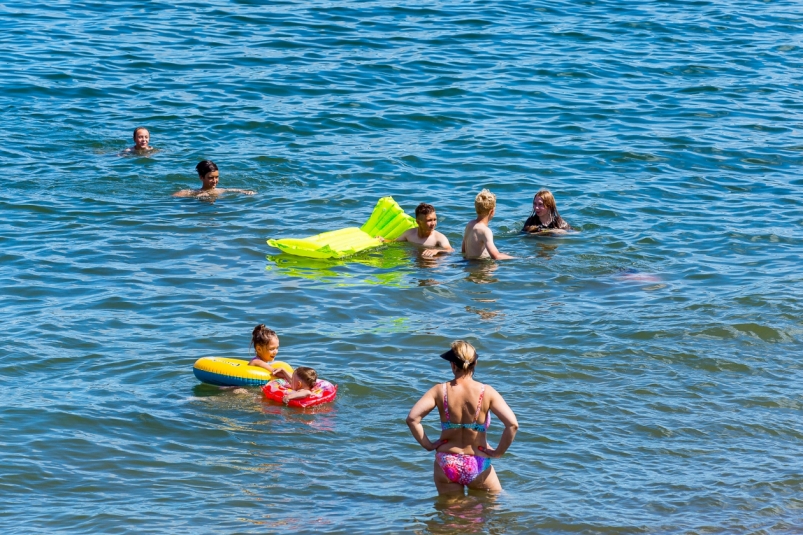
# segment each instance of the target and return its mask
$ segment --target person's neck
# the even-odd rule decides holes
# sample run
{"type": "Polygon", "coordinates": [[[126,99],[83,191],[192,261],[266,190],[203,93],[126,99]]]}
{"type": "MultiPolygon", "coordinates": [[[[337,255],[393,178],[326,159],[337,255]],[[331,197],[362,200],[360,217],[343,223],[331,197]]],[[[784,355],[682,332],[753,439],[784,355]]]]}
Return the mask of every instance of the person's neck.
{"type": "Polygon", "coordinates": [[[542,216],[540,215],[538,216],[540,221],[543,225],[549,225],[553,220],[554,219],[551,213],[547,212],[546,214],[542,216]]]}
{"type": "Polygon", "coordinates": [[[433,231],[428,229],[428,228],[423,229],[420,227],[418,227],[417,232],[418,237],[421,238],[425,238],[429,237],[432,233],[433,231]]]}
{"type": "Polygon", "coordinates": [[[489,214],[485,214],[485,215],[477,217],[476,222],[477,224],[481,223],[487,225],[488,225],[493,215],[489,214]]]}
{"type": "Polygon", "coordinates": [[[455,375],[454,382],[456,384],[463,384],[469,382],[473,380],[473,374],[471,373],[466,373],[459,375],[455,375]]]}

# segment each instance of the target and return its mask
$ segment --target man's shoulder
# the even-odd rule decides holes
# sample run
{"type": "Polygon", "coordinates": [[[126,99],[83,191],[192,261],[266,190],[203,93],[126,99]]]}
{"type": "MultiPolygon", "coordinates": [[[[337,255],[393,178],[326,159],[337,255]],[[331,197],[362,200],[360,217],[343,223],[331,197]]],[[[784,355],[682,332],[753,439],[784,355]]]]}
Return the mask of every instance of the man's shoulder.
{"type": "Polygon", "coordinates": [[[401,234],[397,240],[408,241],[410,241],[410,238],[416,236],[417,234],[417,228],[413,228],[405,231],[401,234]]]}
{"type": "Polygon", "coordinates": [[[447,239],[445,235],[439,231],[435,230],[433,230],[433,234],[436,239],[439,240],[443,239],[447,239]]]}

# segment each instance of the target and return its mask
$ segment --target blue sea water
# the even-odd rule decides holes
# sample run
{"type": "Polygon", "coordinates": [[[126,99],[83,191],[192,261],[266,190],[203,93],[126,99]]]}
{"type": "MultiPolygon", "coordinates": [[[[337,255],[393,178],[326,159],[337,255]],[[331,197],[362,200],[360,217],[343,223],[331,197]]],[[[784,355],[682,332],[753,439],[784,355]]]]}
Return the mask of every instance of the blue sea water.
{"type": "MultiPolygon", "coordinates": [[[[0,198],[0,383],[5,400],[0,405],[0,533],[798,533],[803,527],[802,281],[803,21],[799,3],[784,1],[387,2],[255,1],[174,2],[117,1],[7,2],[0,5],[0,162],[5,173],[0,198]],[[415,444],[403,419],[425,389],[450,377],[439,355],[458,337],[474,343],[482,355],[477,376],[503,393],[522,426],[508,454],[494,462],[505,492],[496,497],[437,498],[431,478],[432,456],[415,444]],[[271,237],[299,237],[362,223],[379,197],[391,195],[410,213],[421,200],[437,206],[441,229],[457,247],[477,192],[485,186],[497,194],[496,244],[517,260],[472,264],[455,255],[431,262],[396,244],[346,261],[310,261],[281,254],[264,243],[271,237]],[[244,396],[198,383],[191,365],[201,356],[247,357],[251,328],[265,322],[281,335],[281,360],[314,367],[340,388],[336,404],[306,412],[270,404],[255,390],[244,396]],[[538,188],[551,189],[563,217],[580,232],[556,239],[524,238],[517,234],[538,188]],[[256,196],[226,195],[212,202],[170,197],[180,189],[200,186],[193,166],[207,157],[220,165],[222,187],[255,189],[256,196]],[[146,157],[118,155],[137,126],[147,126],[158,152],[146,157]]],[[[437,417],[425,419],[430,436],[437,434],[437,417]]],[[[496,421],[488,436],[494,444],[501,429],[496,421]]]]}

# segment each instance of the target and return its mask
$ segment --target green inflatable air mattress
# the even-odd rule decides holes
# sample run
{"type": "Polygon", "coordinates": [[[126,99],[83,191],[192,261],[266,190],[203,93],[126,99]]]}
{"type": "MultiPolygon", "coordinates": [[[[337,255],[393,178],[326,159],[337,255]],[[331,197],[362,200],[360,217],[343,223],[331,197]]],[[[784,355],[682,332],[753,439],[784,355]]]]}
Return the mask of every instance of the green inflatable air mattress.
{"type": "Polygon", "coordinates": [[[271,239],[267,241],[269,245],[289,254],[313,258],[341,258],[353,255],[362,251],[379,246],[383,242],[375,237],[380,236],[386,240],[394,240],[407,230],[416,227],[415,219],[406,214],[392,197],[384,197],[379,200],[370,217],[361,228],[351,227],[323,233],[302,239],[271,239]]]}

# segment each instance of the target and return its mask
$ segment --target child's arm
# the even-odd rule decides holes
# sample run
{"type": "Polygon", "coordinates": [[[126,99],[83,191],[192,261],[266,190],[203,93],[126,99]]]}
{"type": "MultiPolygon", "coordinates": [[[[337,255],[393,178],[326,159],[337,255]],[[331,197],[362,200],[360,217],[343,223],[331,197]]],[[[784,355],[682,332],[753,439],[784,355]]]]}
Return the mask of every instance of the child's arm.
{"type": "Polygon", "coordinates": [[[276,373],[272,366],[268,363],[258,358],[254,358],[249,362],[249,366],[254,366],[261,367],[267,370],[276,376],[276,373]]]}
{"type": "Polygon", "coordinates": [[[448,252],[453,252],[454,250],[451,245],[447,237],[441,233],[439,237],[439,241],[438,245],[444,250],[448,252]]]}
{"type": "Polygon", "coordinates": [[[292,391],[284,395],[282,400],[285,404],[289,401],[295,399],[306,397],[311,395],[313,393],[307,389],[300,389],[302,390],[292,391]]]}
{"type": "Polygon", "coordinates": [[[538,227],[537,223],[539,223],[538,216],[534,215],[527,218],[523,225],[522,232],[530,233],[536,231],[537,231],[538,227]]]}
{"type": "Polygon", "coordinates": [[[490,228],[485,228],[482,232],[485,239],[485,245],[486,249],[491,257],[496,260],[508,259],[512,259],[515,257],[499,252],[495,246],[493,240],[493,234],[490,228]]]}
{"type": "Polygon", "coordinates": [[[449,253],[454,252],[454,250],[451,245],[447,237],[443,233],[438,232],[437,237],[436,247],[440,248],[439,252],[449,253]]]}
{"type": "Polygon", "coordinates": [[[565,234],[573,230],[571,226],[569,224],[562,220],[560,225],[559,228],[553,230],[553,234],[557,235],[561,234],[565,234]]]}
{"type": "Polygon", "coordinates": [[[417,229],[409,229],[406,231],[400,236],[393,241],[399,242],[403,242],[408,241],[408,234],[411,232],[417,232],[417,229]]]}
{"type": "Polygon", "coordinates": [[[218,191],[224,192],[228,192],[239,193],[247,195],[252,195],[256,194],[256,192],[252,190],[237,189],[229,188],[223,189],[218,187],[218,191]]]}
{"type": "Polygon", "coordinates": [[[293,381],[292,380],[292,375],[285,370],[281,368],[277,368],[272,370],[272,373],[274,377],[279,379],[283,379],[289,382],[293,381]]]}
{"type": "MultiPolygon", "coordinates": [[[[373,236],[379,240],[383,243],[398,242],[402,242],[407,241],[407,234],[411,231],[409,230],[408,230],[394,240],[389,240],[380,235],[373,236]]],[[[413,232],[416,229],[412,229],[413,232]]]]}
{"type": "Polygon", "coordinates": [[[436,231],[436,239],[435,248],[427,248],[422,251],[422,257],[427,258],[431,258],[440,254],[446,254],[454,252],[454,250],[451,246],[446,236],[441,233],[436,231]]]}

